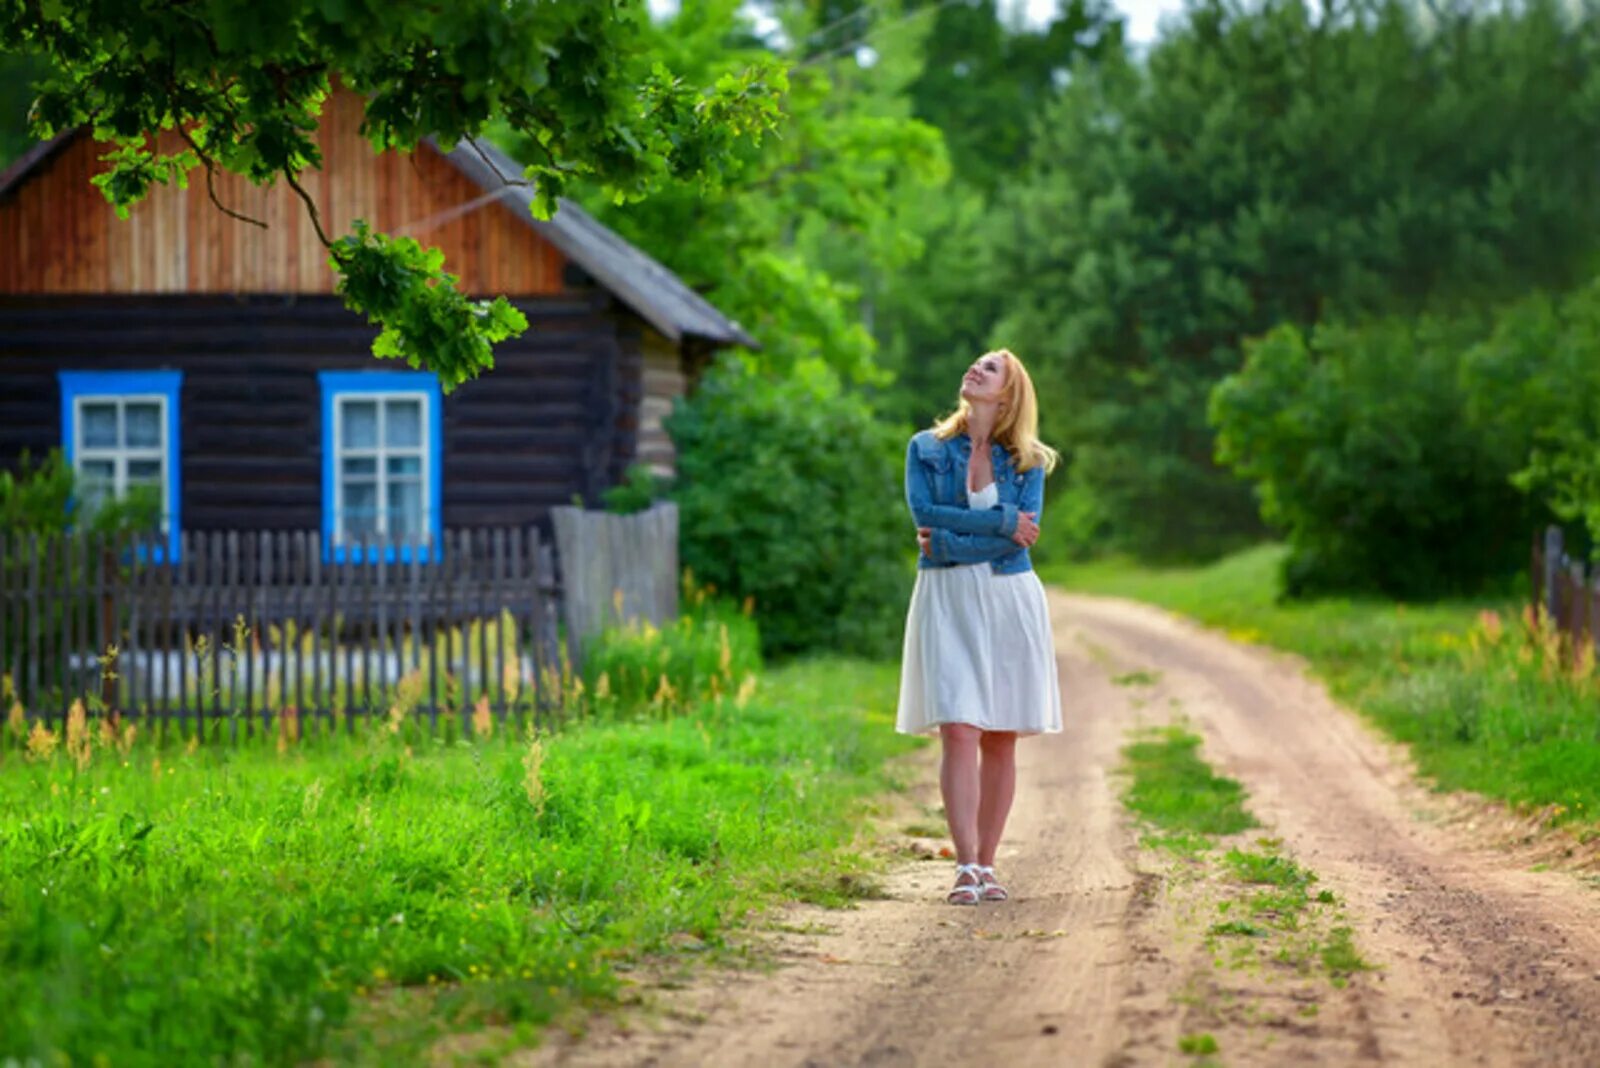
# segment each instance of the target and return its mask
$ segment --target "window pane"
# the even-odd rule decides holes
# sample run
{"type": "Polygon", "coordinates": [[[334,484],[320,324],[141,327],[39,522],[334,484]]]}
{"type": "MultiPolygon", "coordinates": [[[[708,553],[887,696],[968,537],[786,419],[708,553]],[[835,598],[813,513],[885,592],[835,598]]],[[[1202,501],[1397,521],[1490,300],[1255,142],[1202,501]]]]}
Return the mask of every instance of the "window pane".
{"type": "Polygon", "coordinates": [[[386,431],[387,445],[394,447],[419,447],[422,442],[421,402],[417,400],[390,400],[386,408],[386,431]]]}
{"type": "Polygon", "coordinates": [[[127,404],[124,409],[125,431],[126,445],[130,448],[159,448],[161,442],[160,427],[160,406],[152,402],[138,402],[127,404]]]}
{"type": "Polygon", "coordinates": [[[161,472],[161,460],[129,460],[128,465],[128,480],[130,484],[159,484],[161,472]]]}
{"type": "Polygon", "coordinates": [[[377,527],[377,488],[374,482],[345,482],[343,489],[343,505],[342,528],[346,536],[352,538],[375,534],[377,527]]]}
{"type": "Polygon", "coordinates": [[[393,539],[410,543],[416,543],[422,540],[426,529],[424,520],[422,487],[419,480],[393,481],[389,487],[389,531],[393,539]]]}
{"type": "Polygon", "coordinates": [[[362,477],[371,478],[377,474],[377,458],[367,457],[365,458],[348,458],[343,461],[343,471],[346,477],[362,477]]]}
{"type": "Polygon", "coordinates": [[[116,448],[119,443],[117,427],[117,405],[113,402],[83,403],[80,410],[82,422],[82,440],[85,448],[116,448]]]}
{"type": "Polygon", "coordinates": [[[342,448],[374,448],[377,444],[377,407],[374,401],[346,401],[341,404],[342,416],[342,448]]]}
{"type": "Polygon", "coordinates": [[[92,514],[106,501],[112,498],[114,483],[114,466],[112,461],[91,460],[80,463],[78,471],[78,483],[77,490],[79,502],[85,511],[92,514]]]}
{"type": "Polygon", "coordinates": [[[387,472],[391,477],[398,476],[420,476],[422,467],[422,461],[420,456],[390,456],[387,461],[387,472]]]}

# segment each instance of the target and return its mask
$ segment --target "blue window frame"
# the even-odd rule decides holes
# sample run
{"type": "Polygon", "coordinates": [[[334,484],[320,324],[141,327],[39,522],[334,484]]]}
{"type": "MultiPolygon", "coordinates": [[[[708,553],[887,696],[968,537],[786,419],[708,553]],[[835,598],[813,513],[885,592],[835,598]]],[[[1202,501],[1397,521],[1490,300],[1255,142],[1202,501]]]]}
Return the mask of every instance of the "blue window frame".
{"type": "Polygon", "coordinates": [[[384,559],[409,561],[414,551],[421,560],[431,559],[441,539],[441,481],[442,395],[436,375],[428,372],[376,371],[338,372],[319,372],[322,406],[323,512],[324,559],[340,562],[362,562],[362,542],[369,539],[384,545],[384,559]]]}
{"type": "Polygon", "coordinates": [[[105,500],[121,498],[140,485],[158,488],[161,496],[161,531],[167,535],[167,551],[173,561],[177,560],[181,527],[181,466],[179,401],[182,379],[181,371],[58,371],[61,396],[62,441],[64,453],[76,476],[79,496],[75,506],[91,511],[105,500]]]}

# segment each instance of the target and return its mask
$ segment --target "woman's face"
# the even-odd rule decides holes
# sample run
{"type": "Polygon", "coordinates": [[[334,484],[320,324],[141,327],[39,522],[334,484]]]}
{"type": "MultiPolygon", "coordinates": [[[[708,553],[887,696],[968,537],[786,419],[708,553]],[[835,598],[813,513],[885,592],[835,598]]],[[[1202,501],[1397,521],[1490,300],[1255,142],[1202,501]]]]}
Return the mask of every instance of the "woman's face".
{"type": "Polygon", "coordinates": [[[1005,357],[994,352],[980,357],[973,363],[963,377],[959,394],[970,403],[996,403],[1001,399],[1006,384],[1007,370],[1005,357]]]}

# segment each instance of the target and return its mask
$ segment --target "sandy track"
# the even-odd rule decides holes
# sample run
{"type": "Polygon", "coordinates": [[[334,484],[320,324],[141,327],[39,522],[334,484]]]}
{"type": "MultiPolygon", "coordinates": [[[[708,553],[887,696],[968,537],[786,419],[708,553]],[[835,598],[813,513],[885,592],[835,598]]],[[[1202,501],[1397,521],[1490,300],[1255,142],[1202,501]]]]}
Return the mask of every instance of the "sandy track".
{"type": "MultiPolygon", "coordinates": [[[[949,864],[904,863],[888,879],[889,897],[844,913],[794,908],[785,918],[798,932],[777,937],[782,966],[770,974],[716,972],[682,990],[651,996],[655,1011],[599,1025],[580,1041],[555,1040],[525,1059],[544,1065],[783,1066],[988,1064],[1124,1066],[1189,1062],[1175,1053],[1203,954],[1183,937],[1158,873],[1141,871],[1134,833],[1121,813],[1111,772],[1128,728],[1183,713],[1206,738],[1207,757],[1250,789],[1253,809],[1343,901],[1363,953],[1382,967],[1331,997],[1315,1024],[1299,1023],[1269,1007],[1289,992],[1260,990],[1269,1040],[1252,1051],[1226,1048],[1228,1064],[1600,1065],[1600,896],[1563,874],[1537,875],[1422,818],[1433,802],[1411,784],[1402,761],[1282,656],[1241,646],[1141,605],[1051,594],[1065,694],[1065,733],[1022,743],[1018,800],[999,865],[1015,893],[1009,904],[960,910],[942,904],[949,864]],[[1153,673],[1155,685],[1136,689],[1111,681],[1130,670],[1153,673]]],[[[934,805],[931,751],[919,800],[934,805]]]]}

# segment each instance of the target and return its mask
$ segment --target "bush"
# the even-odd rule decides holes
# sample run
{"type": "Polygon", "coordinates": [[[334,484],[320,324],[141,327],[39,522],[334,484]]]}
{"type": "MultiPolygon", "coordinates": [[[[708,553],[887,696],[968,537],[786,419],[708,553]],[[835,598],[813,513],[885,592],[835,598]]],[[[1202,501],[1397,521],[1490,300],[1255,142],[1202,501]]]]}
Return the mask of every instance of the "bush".
{"type": "Polygon", "coordinates": [[[59,450],[51,450],[43,461],[35,462],[27,451],[22,452],[16,472],[0,471],[0,528],[10,533],[61,533],[73,526],[88,532],[111,534],[151,532],[158,529],[160,521],[160,492],[147,487],[139,487],[126,498],[104,503],[83,523],[72,523],[76,488],[75,474],[59,450]]]}
{"type": "Polygon", "coordinates": [[[639,621],[601,633],[586,655],[583,674],[589,709],[602,716],[648,713],[667,715],[684,712],[728,695],[748,700],[761,667],[759,631],[753,619],[725,600],[713,599],[686,577],[681,616],[661,627],[639,621]]]}
{"type": "Polygon", "coordinates": [[[1484,434],[1494,436],[1500,448],[1525,458],[1513,480],[1539,504],[1561,519],[1584,525],[1589,544],[1600,544],[1600,385],[1600,279],[1558,300],[1543,294],[1533,295],[1501,313],[1490,336],[1467,356],[1465,374],[1471,418],[1484,434]]]}
{"type": "Polygon", "coordinates": [[[681,559],[700,581],[738,600],[753,598],[767,652],[779,656],[829,647],[867,655],[891,655],[897,647],[913,574],[915,533],[902,499],[904,434],[877,421],[863,398],[845,393],[830,376],[817,374],[780,381],[752,374],[730,358],[712,369],[666,422],[678,453],[678,481],[673,495],[680,505],[681,559]]]}
{"type": "Polygon", "coordinates": [[[1210,417],[1218,432],[1218,458],[1255,483],[1264,519],[1286,532],[1291,550],[1286,562],[1285,589],[1291,596],[1330,591],[1375,591],[1401,598],[1472,592],[1520,568],[1534,513],[1509,480],[1525,456],[1516,438],[1492,433],[1471,417],[1461,368],[1464,353],[1484,335],[1481,322],[1464,318],[1413,323],[1385,320],[1357,327],[1320,325],[1308,342],[1297,327],[1283,326],[1248,347],[1245,367],[1222,382],[1211,395],[1210,417]]]}

